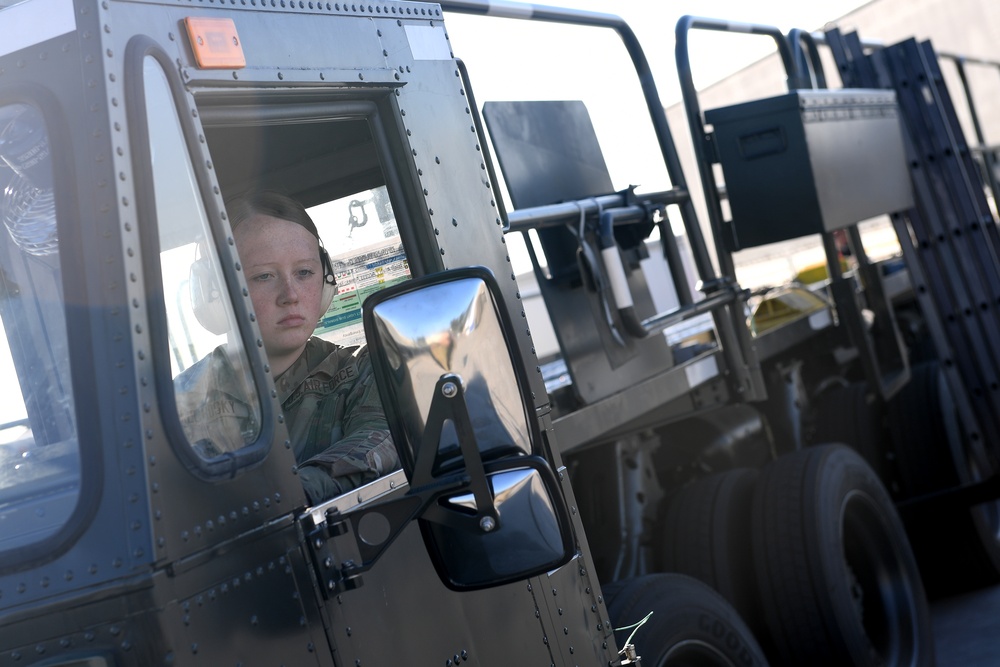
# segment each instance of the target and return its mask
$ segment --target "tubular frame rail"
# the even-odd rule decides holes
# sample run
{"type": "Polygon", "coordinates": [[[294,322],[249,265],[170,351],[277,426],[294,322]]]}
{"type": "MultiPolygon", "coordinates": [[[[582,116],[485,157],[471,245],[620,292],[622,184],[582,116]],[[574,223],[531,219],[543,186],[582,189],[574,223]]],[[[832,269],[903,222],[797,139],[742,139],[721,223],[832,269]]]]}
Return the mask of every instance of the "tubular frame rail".
{"type": "MultiPolygon", "coordinates": [[[[731,270],[717,275],[692,202],[675,145],[648,61],[638,40],[629,25],[617,15],[522,3],[482,0],[445,0],[439,3],[444,11],[504,18],[541,21],[611,29],[620,37],[633,63],[657,138],[659,149],[674,189],[666,198],[678,206],[689,242],[699,280],[699,288],[715,306],[712,311],[725,359],[729,384],[735,394],[752,401],[766,396],[763,379],[745,322],[744,295],[733,283],[731,270]]],[[[671,323],[699,315],[706,309],[693,301],[685,289],[678,289],[681,307],[678,312],[659,314],[643,322],[644,336],[671,323]]],[[[537,221],[553,224],[554,209],[545,211],[535,209],[511,212],[511,230],[525,230],[537,221]]],[[[665,255],[671,267],[675,285],[684,285],[675,241],[671,233],[661,233],[665,255]]],[[[573,203],[574,218],[578,218],[580,207],[573,203]]],[[[588,202],[580,201],[580,206],[588,206],[588,202]]]]}
{"type": "MultiPolygon", "coordinates": [[[[678,193],[687,193],[686,181],[649,63],[637,38],[628,24],[618,16],[602,13],[521,3],[483,0],[446,0],[439,3],[444,11],[503,18],[541,21],[611,29],[619,35],[634,65],[658,142],[659,149],[672,184],[678,193]]],[[[709,281],[715,278],[714,270],[707,247],[704,241],[690,197],[682,196],[675,202],[679,207],[684,225],[690,241],[696,267],[701,281],[709,281]]],[[[575,208],[574,215],[579,216],[579,209],[575,208]]]]}
{"type": "MultiPolygon", "coordinates": [[[[815,36],[800,30],[792,30],[787,37],[775,26],[739,23],[684,15],[677,23],[675,48],[678,75],[707,208],[723,275],[736,276],[732,251],[737,248],[732,221],[724,220],[721,202],[720,187],[715,179],[714,163],[720,162],[713,133],[708,133],[693,79],[688,44],[688,35],[693,29],[765,36],[774,41],[786,75],[788,90],[826,86],[826,80],[815,36]]],[[[880,326],[869,329],[855,294],[855,282],[842,274],[838,249],[831,232],[822,234],[832,293],[839,315],[852,342],[859,351],[866,376],[885,401],[901,389],[910,378],[909,367],[896,321],[877,267],[872,265],[865,253],[856,224],[846,228],[858,265],[867,304],[875,314],[880,326]]]]}

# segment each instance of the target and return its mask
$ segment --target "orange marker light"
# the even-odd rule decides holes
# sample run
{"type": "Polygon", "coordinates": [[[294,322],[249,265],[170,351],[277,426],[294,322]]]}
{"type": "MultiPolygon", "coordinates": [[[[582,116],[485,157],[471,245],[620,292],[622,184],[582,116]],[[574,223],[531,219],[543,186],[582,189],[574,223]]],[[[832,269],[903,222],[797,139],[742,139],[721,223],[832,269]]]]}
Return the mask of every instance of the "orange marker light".
{"type": "Polygon", "coordinates": [[[185,23],[191,46],[199,68],[206,69],[233,69],[244,68],[246,63],[241,43],[232,19],[224,18],[186,17],[185,23]]]}

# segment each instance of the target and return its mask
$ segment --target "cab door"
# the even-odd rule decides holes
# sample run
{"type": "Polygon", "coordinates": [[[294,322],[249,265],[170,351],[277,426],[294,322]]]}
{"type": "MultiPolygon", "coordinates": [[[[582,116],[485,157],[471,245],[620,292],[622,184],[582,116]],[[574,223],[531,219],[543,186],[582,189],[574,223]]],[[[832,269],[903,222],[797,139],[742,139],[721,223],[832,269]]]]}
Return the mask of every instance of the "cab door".
{"type": "Polygon", "coordinates": [[[154,525],[156,620],[171,651],[192,661],[292,662],[296,664],[331,664],[330,651],[315,649],[326,644],[294,516],[306,505],[276,390],[253,313],[199,111],[175,64],[185,55],[174,41],[150,36],[164,33],[160,7],[130,14],[133,34],[118,35],[130,171],[122,171],[123,200],[131,200],[121,229],[128,273],[127,290],[142,427],[149,508],[154,525]]]}
{"type": "MultiPolygon", "coordinates": [[[[503,280],[501,292],[515,304],[516,285],[509,279],[496,208],[472,127],[444,121],[468,115],[453,60],[440,43],[445,37],[427,5],[395,4],[332,12],[321,7],[256,10],[200,9],[199,15],[233,21],[246,65],[206,69],[192,59],[189,37],[181,37],[179,47],[155,37],[152,25],[131,42],[127,82],[142,81],[143,98],[130,102],[131,113],[146,119],[148,138],[131,133],[133,154],[152,165],[136,191],[156,194],[144,200],[141,234],[149,307],[163,314],[153,367],[169,469],[158,471],[163,480],[186,479],[192,506],[160,508],[173,534],[170,553],[179,623],[174,633],[201,655],[223,656],[235,646],[262,656],[288,647],[258,645],[254,628],[243,628],[232,643],[233,626],[219,619],[245,618],[250,607],[261,623],[260,601],[279,600],[285,618],[294,619],[309,630],[271,623],[299,651],[325,629],[328,652],[318,650],[308,660],[334,659],[339,665],[475,660],[483,664],[608,662],[610,632],[584,555],[560,551],[552,572],[508,576],[500,586],[487,579],[466,590],[441,575],[419,521],[393,514],[390,540],[385,539],[375,508],[406,498],[414,471],[397,472],[318,507],[304,508],[286,485],[279,499],[272,489],[295,480],[290,452],[282,457],[283,431],[274,397],[225,216],[224,198],[249,189],[274,189],[296,198],[310,210],[333,260],[341,290],[316,333],[348,346],[366,340],[361,321],[364,300],[393,284],[480,262],[503,280]],[[195,345],[194,365],[208,351],[241,344],[261,403],[259,441],[250,435],[234,460],[203,458],[169,408],[183,370],[172,340],[193,341],[197,317],[170,312],[185,271],[171,282],[166,254],[176,249],[192,263],[205,257],[215,261],[239,331],[229,326],[225,339],[195,345]],[[266,560],[280,552],[283,545],[287,578],[278,577],[272,593],[250,598],[243,577],[238,588],[221,577],[266,568],[258,590],[268,591],[266,560]],[[257,539],[226,533],[264,489],[273,494],[259,505],[274,518],[256,531],[257,539]],[[298,516],[297,552],[278,508],[290,498],[298,516]],[[340,535],[330,511],[376,525],[340,535]],[[197,550],[189,545],[221,531],[229,538],[219,546],[197,550]],[[287,586],[293,586],[303,602],[295,616],[287,586]],[[217,512],[222,492],[237,501],[217,512]],[[151,137],[162,131],[175,133],[161,144],[151,137]],[[352,575],[351,562],[365,569],[359,578],[352,575]],[[210,529],[202,507],[213,507],[210,529]],[[329,571],[345,574],[342,586],[329,571]]],[[[541,437],[493,452],[529,457],[556,479],[541,437]]],[[[523,423],[539,431],[532,398],[517,397],[523,423]]],[[[183,26],[192,13],[185,7],[169,7],[170,23],[183,26]]],[[[457,513],[466,513],[470,500],[458,492],[447,498],[457,513]]],[[[520,340],[527,336],[507,315],[503,326],[520,340]]]]}

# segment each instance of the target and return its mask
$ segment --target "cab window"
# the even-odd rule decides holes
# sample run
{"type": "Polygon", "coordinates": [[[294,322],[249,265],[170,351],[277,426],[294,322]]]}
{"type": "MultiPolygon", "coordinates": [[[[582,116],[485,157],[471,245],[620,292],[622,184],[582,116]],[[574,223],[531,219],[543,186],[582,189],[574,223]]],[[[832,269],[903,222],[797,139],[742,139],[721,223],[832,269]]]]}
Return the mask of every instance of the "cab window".
{"type": "MultiPolygon", "coordinates": [[[[406,238],[413,225],[397,224],[397,214],[405,215],[407,207],[391,205],[403,198],[392,160],[386,153],[387,131],[380,125],[377,102],[348,100],[333,90],[327,99],[318,99],[315,91],[278,90],[258,92],[253,104],[237,105],[223,91],[216,105],[212,99],[200,99],[199,112],[214,168],[232,223],[240,226],[246,215],[243,202],[258,196],[273,202],[290,198],[305,208],[328,255],[337,290],[325,312],[319,315],[310,340],[293,360],[280,356],[268,360],[275,374],[275,398],[279,399],[288,439],[307,498],[314,503],[333,498],[397,469],[400,456],[391,438],[385,412],[365,346],[366,337],[362,322],[362,304],[371,294],[410,277],[412,239],[406,238]]],[[[273,258],[265,246],[270,240],[253,232],[254,244],[248,247],[237,230],[236,241],[249,282],[257,265],[268,267],[273,258]]],[[[261,316],[261,334],[265,349],[274,331],[261,316]]],[[[296,330],[276,347],[287,351],[289,339],[298,344],[301,331],[296,330]]],[[[259,283],[248,282],[248,291],[260,301],[259,283]]],[[[298,293],[281,291],[279,299],[298,293]]],[[[254,304],[263,309],[273,302],[254,304]]],[[[278,271],[288,268],[277,261],[278,271]]]]}
{"type": "Polygon", "coordinates": [[[279,92],[258,98],[259,106],[233,108],[226,99],[203,101],[200,112],[215,171],[225,197],[257,190],[277,191],[301,202],[315,223],[321,239],[332,261],[337,283],[337,295],[318,324],[315,335],[345,347],[365,344],[360,306],[369,294],[411,277],[411,262],[392,201],[393,194],[387,184],[391,162],[379,140],[380,128],[375,104],[342,101],[335,99],[304,108],[293,93],[279,92]]]}
{"type": "Polygon", "coordinates": [[[330,307],[319,323],[315,335],[343,346],[364,345],[365,339],[362,324],[361,305],[370,294],[411,277],[409,266],[386,188],[381,186],[312,207],[308,210],[330,252],[338,286],[338,292],[330,307]]]}
{"type": "Polygon", "coordinates": [[[155,57],[146,57],[143,70],[146,119],[157,225],[160,267],[176,412],[186,444],[205,462],[223,458],[255,443],[261,435],[262,410],[247,354],[238,329],[231,300],[187,145],[166,75],[155,57]]]}
{"type": "Polygon", "coordinates": [[[28,103],[0,105],[0,292],[0,498],[0,552],[28,547],[62,532],[78,503],[80,492],[80,457],[73,397],[61,258],[53,190],[52,156],[48,131],[40,111],[28,103]]]}

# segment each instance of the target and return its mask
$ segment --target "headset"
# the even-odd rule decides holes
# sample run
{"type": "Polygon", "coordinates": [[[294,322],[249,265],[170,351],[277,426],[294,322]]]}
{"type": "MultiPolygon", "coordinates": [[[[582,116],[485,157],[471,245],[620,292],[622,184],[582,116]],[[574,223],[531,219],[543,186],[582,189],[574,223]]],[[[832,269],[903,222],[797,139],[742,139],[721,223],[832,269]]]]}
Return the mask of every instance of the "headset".
{"type": "MultiPolygon", "coordinates": [[[[224,291],[218,280],[218,272],[210,258],[206,256],[207,252],[204,242],[198,242],[195,259],[191,264],[189,276],[189,293],[194,315],[203,328],[217,336],[228,332],[230,328],[223,297],[224,291]]],[[[332,261],[321,240],[317,238],[324,282],[321,297],[321,318],[329,309],[338,290],[332,261]]]]}
{"type": "Polygon", "coordinates": [[[338,288],[331,258],[324,246],[322,240],[317,237],[319,244],[320,259],[323,272],[323,279],[324,283],[321,298],[321,319],[326,313],[330,307],[334,298],[338,292],[338,288]]]}

